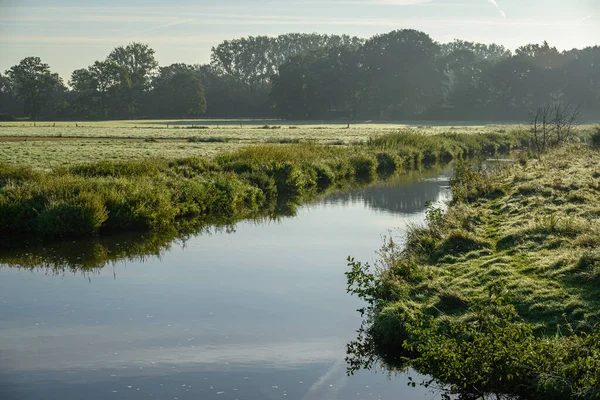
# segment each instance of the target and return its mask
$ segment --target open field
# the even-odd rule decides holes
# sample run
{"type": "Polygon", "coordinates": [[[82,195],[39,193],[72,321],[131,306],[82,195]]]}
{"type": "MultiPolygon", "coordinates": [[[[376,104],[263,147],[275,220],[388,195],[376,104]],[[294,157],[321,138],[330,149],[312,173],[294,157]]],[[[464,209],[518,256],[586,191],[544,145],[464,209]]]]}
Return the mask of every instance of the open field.
{"type": "MultiPolygon", "coordinates": [[[[525,127],[518,125],[441,125],[377,123],[365,122],[348,125],[338,123],[318,124],[299,121],[259,120],[134,120],[128,121],[76,122],[41,122],[34,125],[30,122],[0,122],[0,161],[18,165],[25,165],[43,169],[107,160],[135,160],[149,158],[213,157],[218,154],[237,150],[250,145],[269,143],[307,143],[342,146],[367,142],[370,138],[374,138],[394,132],[403,131],[428,135],[465,133],[480,134],[513,133],[523,131],[525,127]]],[[[592,129],[590,125],[579,128],[584,131],[592,129]]]]}
{"type": "Polygon", "coordinates": [[[160,120],[146,121],[142,120],[126,121],[78,122],[39,122],[34,125],[32,122],[0,122],[0,138],[115,138],[169,140],[183,140],[194,137],[216,138],[232,142],[263,142],[271,140],[276,141],[284,139],[309,140],[324,143],[341,140],[347,142],[364,140],[370,137],[405,129],[414,129],[425,134],[436,134],[448,132],[475,133],[499,133],[511,130],[520,129],[519,125],[443,125],[385,123],[378,124],[368,121],[361,123],[351,123],[348,127],[347,123],[310,123],[295,121],[269,120],[160,120]]]}
{"type": "Polygon", "coordinates": [[[0,123],[0,161],[17,165],[25,165],[43,169],[106,160],[130,160],[152,158],[213,157],[218,154],[236,150],[250,145],[266,143],[293,143],[304,142],[341,146],[365,142],[372,138],[405,129],[424,134],[457,133],[470,133],[474,134],[510,132],[520,129],[517,125],[428,126],[422,125],[360,123],[349,125],[336,123],[324,124],[309,124],[296,121],[266,120],[177,120],[150,121],[140,120],[136,121],[71,122],[41,122],[34,125],[30,122],[10,122],[0,123]]]}
{"type": "Polygon", "coordinates": [[[363,265],[352,262],[353,271],[348,274],[350,289],[374,305],[370,310],[371,325],[355,347],[354,359],[359,365],[371,356],[360,352],[365,349],[380,349],[375,352],[395,364],[402,358],[419,371],[430,374],[444,384],[452,384],[457,392],[520,395],[526,398],[597,398],[600,393],[600,251],[600,152],[581,145],[556,149],[538,159],[519,158],[520,163],[489,174],[460,166],[452,183],[454,199],[448,210],[430,209],[427,218],[428,226],[410,228],[405,249],[390,242],[384,247],[379,273],[375,276],[363,265]]]}
{"type": "Polygon", "coordinates": [[[0,162],[23,166],[29,166],[40,169],[49,169],[55,167],[110,160],[115,161],[139,160],[149,158],[163,158],[168,159],[190,157],[212,157],[221,153],[235,150],[244,146],[238,143],[211,142],[203,143],[190,143],[186,141],[171,141],[147,142],[140,140],[90,139],[64,140],[46,140],[8,141],[2,142],[0,138],[0,162]]]}

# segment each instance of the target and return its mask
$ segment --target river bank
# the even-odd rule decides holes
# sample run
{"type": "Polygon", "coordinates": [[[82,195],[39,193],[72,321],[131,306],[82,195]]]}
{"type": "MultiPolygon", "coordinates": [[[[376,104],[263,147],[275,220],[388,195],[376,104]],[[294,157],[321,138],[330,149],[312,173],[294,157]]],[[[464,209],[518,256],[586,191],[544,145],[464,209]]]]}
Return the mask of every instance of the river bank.
{"type": "Polygon", "coordinates": [[[348,289],[368,302],[365,324],[358,339],[349,345],[349,362],[354,370],[382,361],[393,368],[411,367],[434,378],[434,382],[470,398],[477,398],[489,393],[527,398],[597,398],[600,394],[600,254],[600,153],[582,144],[554,150],[538,159],[521,158],[518,164],[491,172],[460,166],[451,184],[454,198],[447,211],[429,208],[426,226],[414,226],[409,230],[405,249],[390,240],[384,247],[378,271],[349,258],[348,289]]]}
{"type": "Polygon", "coordinates": [[[25,248],[1,249],[0,259],[0,399],[41,398],[106,400],[162,398],[218,400],[281,398],[314,400],[354,398],[359,391],[366,398],[431,400],[428,389],[407,387],[407,376],[391,380],[384,374],[362,373],[350,378],[345,374],[345,344],[352,338],[360,319],[355,311],[362,302],[345,294],[344,259],[350,249],[359,258],[372,258],[383,234],[410,221],[423,221],[425,201],[441,202],[446,198],[448,177],[438,169],[422,173],[401,174],[398,178],[317,198],[299,207],[295,217],[241,221],[230,227],[204,229],[184,238],[171,240],[167,232],[128,233],[66,240],[25,248]]]}
{"type": "Polygon", "coordinates": [[[380,136],[360,144],[345,146],[331,146],[306,143],[257,145],[211,158],[153,159],[134,161],[106,161],[53,169],[49,171],[0,163],[0,234],[27,234],[50,237],[86,236],[118,231],[157,229],[179,223],[226,223],[230,221],[267,215],[288,210],[293,214],[294,207],[324,191],[372,182],[378,178],[416,169],[426,164],[445,163],[451,160],[509,151],[523,142],[525,137],[516,133],[423,135],[407,131],[380,136]]]}

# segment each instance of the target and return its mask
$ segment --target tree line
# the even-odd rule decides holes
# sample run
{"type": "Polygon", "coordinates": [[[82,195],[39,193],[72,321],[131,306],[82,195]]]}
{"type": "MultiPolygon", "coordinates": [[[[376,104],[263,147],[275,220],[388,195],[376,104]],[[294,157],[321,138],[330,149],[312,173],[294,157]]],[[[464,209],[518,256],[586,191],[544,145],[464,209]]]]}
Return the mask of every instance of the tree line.
{"type": "Polygon", "coordinates": [[[365,40],[345,35],[289,34],[274,37],[258,36],[225,41],[212,49],[210,63],[205,65],[180,63],[160,67],[154,56],[154,50],[144,43],[133,43],[115,48],[106,58],[87,67],[73,71],[67,85],[39,57],[27,57],[0,76],[0,113],[34,119],[98,119],[228,117],[280,117],[290,119],[342,119],[521,120],[528,110],[536,109],[543,104],[577,104],[583,118],[597,118],[600,111],[600,46],[560,51],[546,43],[525,45],[512,52],[501,45],[476,43],[459,40],[443,44],[435,42],[428,34],[415,30],[397,30],[365,40]]]}

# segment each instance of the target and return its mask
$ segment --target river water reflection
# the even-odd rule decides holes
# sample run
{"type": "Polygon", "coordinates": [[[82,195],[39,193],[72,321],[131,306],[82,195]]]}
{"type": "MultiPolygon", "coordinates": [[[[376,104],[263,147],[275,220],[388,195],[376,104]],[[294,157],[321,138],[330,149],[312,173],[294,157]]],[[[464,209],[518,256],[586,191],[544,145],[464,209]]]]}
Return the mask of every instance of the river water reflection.
{"type": "Polygon", "coordinates": [[[211,229],[183,240],[125,235],[93,241],[72,241],[58,245],[0,251],[0,398],[5,399],[285,399],[430,399],[435,396],[425,388],[408,388],[406,376],[389,378],[385,372],[362,371],[351,377],[346,376],[345,344],[354,339],[361,320],[356,310],[361,302],[346,293],[346,256],[370,262],[390,229],[397,237],[407,223],[423,221],[426,201],[442,201],[447,195],[447,178],[443,175],[423,180],[404,180],[330,196],[299,208],[296,216],[272,221],[245,221],[227,229],[211,229]]]}

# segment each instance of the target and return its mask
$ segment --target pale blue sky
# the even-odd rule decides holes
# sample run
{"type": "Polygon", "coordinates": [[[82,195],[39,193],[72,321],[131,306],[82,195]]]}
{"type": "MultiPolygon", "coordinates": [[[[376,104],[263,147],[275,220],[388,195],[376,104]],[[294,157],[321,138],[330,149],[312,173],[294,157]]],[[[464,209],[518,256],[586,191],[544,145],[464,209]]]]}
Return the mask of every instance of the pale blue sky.
{"type": "Polygon", "coordinates": [[[457,38],[488,43],[495,42],[512,49],[527,43],[539,43],[545,40],[561,49],[600,44],[600,0],[328,0],[324,1],[276,0],[195,0],[172,0],[168,2],[153,0],[106,0],[102,1],[80,0],[0,0],[0,71],[4,71],[27,56],[38,55],[67,81],[74,69],[83,68],[105,57],[114,47],[136,41],[146,42],[156,50],[156,57],[162,66],[175,62],[204,63],[209,61],[211,47],[226,39],[252,35],[275,35],[292,32],[344,33],[364,37],[397,29],[408,28],[423,30],[442,43],[457,38]]]}

